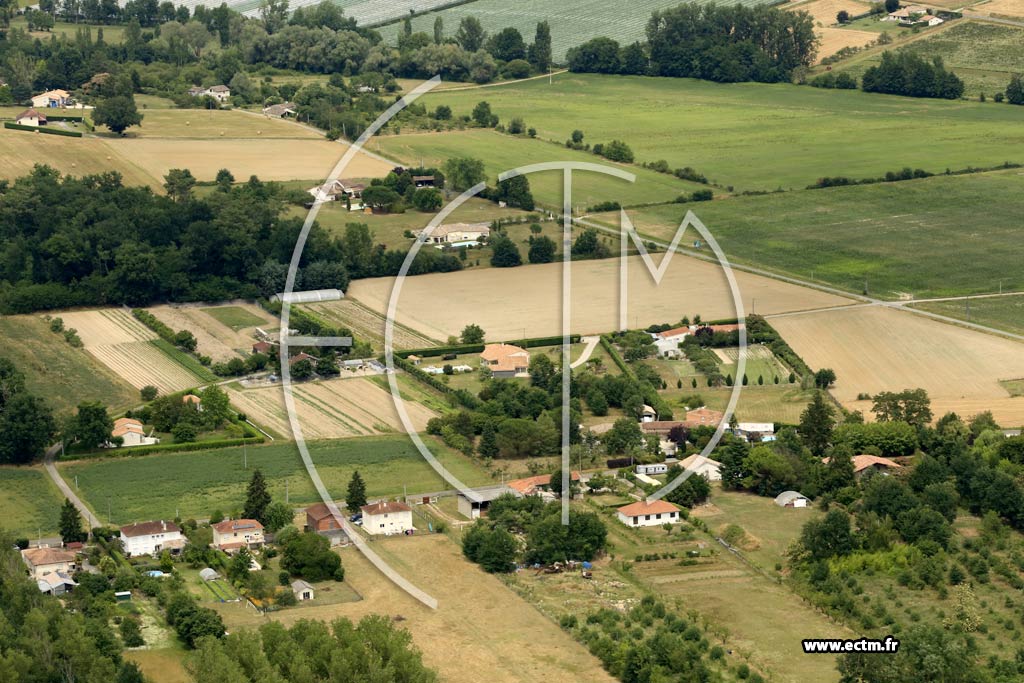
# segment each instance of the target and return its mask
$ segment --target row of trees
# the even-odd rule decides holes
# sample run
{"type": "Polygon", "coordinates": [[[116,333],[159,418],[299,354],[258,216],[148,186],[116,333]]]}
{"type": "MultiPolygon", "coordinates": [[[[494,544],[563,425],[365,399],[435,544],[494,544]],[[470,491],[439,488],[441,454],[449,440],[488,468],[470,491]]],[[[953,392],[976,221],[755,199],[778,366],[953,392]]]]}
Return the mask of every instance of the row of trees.
{"type": "Polygon", "coordinates": [[[7,357],[0,357],[0,433],[3,437],[0,441],[0,464],[24,464],[40,458],[56,433],[57,425],[50,407],[44,399],[32,393],[26,386],[24,374],[7,357]]]}
{"type": "Polygon", "coordinates": [[[874,92],[919,97],[954,99],[960,98],[964,91],[963,81],[953,73],[946,69],[941,58],[937,56],[930,62],[925,58],[910,51],[891,52],[887,51],[882,54],[880,63],[867,69],[862,77],[862,89],[866,92],[874,92]]]}
{"type": "Polygon", "coordinates": [[[655,12],[647,24],[647,44],[637,43],[623,47],[610,38],[596,38],[568,51],[569,69],[575,72],[638,74],[678,77],[692,77],[721,82],[757,81],[762,82],[789,81],[795,68],[810,66],[816,53],[817,45],[811,17],[805,12],[790,12],[766,6],[749,7],[740,5],[730,6],[684,4],[674,8],[655,12]]]}

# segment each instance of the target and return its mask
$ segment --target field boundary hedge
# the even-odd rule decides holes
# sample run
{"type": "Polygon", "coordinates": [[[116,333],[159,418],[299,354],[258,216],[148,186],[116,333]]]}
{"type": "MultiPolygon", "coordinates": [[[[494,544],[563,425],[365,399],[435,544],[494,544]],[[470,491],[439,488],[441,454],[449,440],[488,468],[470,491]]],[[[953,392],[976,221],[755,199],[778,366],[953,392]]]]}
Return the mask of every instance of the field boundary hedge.
{"type": "MultiPolygon", "coordinates": [[[[397,351],[393,353],[394,357],[404,359],[411,355],[417,355],[423,357],[434,357],[449,354],[481,353],[484,349],[487,343],[469,344],[447,345],[420,349],[397,351]]],[[[560,345],[563,340],[561,335],[553,336],[523,339],[504,342],[513,345],[528,349],[547,346],[560,345]]],[[[570,343],[579,343],[582,335],[576,334],[569,335],[570,343]]]]}
{"type": "MultiPolygon", "coordinates": [[[[456,402],[469,409],[476,409],[480,404],[479,400],[468,391],[464,389],[455,389],[422,370],[406,359],[395,355],[394,360],[395,366],[407,372],[411,377],[449,397],[456,402]]],[[[385,358],[381,357],[381,363],[385,358]]]]}
{"type": "Polygon", "coordinates": [[[43,127],[22,125],[11,122],[4,122],[4,128],[8,129],[42,133],[45,134],[80,138],[84,135],[78,131],[73,131],[58,129],[50,129],[43,127]]]}
{"type": "Polygon", "coordinates": [[[133,447],[101,450],[78,454],[67,454],[61,457],[60,461],[74,461],[106,458],[111,457],[132,457],[146,455],[154,453],[189,452],[212,450],[245,445],[252,445],[264,443],[266,439],[261,435],[240,438],[165,444],[156,444],[133,447]]]}
{"type": "Polygon", "coordinates": [[[623,374],[628,377],[635,379],[635,375],[630,367],[628,367],[607,335],[602,334],[600,337],[600,343],[602,347],[608,354],[623,374]]]}

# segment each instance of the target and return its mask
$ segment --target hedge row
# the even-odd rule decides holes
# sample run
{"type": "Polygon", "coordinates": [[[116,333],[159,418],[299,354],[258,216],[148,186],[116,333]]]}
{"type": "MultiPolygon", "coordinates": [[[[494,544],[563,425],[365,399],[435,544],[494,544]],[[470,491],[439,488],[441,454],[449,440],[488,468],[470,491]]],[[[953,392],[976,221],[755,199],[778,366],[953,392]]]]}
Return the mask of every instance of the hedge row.
{"type": "Polygon", "coordinates": [[[114,456],[131,456],[131,457],[163,452],[187,452],[218,449],[246,445],[263,443],[266,439],[261,435],[249,437],[217,440],[162,444],[156,444],[143,446],[95,451],[79,454],[62,456],[61,460],[67,461],[93,459],[114,456]]]}
{"type": "MultiPolygon", "coordinates": [[[[395,352],[395,357],[406,358],[411,355],[417,355],[421,357],[429,357],[442,356],[448,354],[456,354],[479,353],[484,350],[486,344],[465,344],[449,345],[420,349],[400,351],[395,352]]],[[[532,348],[559,345],[563,342],[562,335],[515,340],[506,342],[506,343],[524,348],[532,348]]],[[[579,343],[582,335],[574,334],[569,337],[570,343],[579,343]]]]}
{"type": "Polygon", "coordinates": [[[628,367],[607,335],[600,335],[600,343],[602,347],[608,354],[624,375],[628,377],[636,378],[631,368],[628,367]]]}
{"type": "Polygon", "coordinates": [[[450,397],[455,401],[465,407],[472,410],[478,408],[480,404],[479,400],[468,391],[464,389],[455,389],[439,380],[435,376],[428,374],[405,359],[396,355],[394,359],[395,366],[405,371],[413,378],[450,397]]]}
{"type": "Polygon", "coordinates": [[[43,127],[21,125],[10,122],[4,122],[4,127],[8,129],[28,131],[33,131],[45,134],[81,138],[83,134],[78,131],[72,131],[60,129],[54,129],[43,127]]]}
{"type": "Polygon", "coordinates": [[[173,345],[176,345],[176,332],[152,314],[142,309],[132,309],[132,315],[149,329],[157,333],[159,337],[173,345]]]}
{"type": "Polygon", "coordinates": [[[54,114],[44,113],[44,115],[48,121],[60,121],[81,122],[85,116],[81,115],[54,114]]]}

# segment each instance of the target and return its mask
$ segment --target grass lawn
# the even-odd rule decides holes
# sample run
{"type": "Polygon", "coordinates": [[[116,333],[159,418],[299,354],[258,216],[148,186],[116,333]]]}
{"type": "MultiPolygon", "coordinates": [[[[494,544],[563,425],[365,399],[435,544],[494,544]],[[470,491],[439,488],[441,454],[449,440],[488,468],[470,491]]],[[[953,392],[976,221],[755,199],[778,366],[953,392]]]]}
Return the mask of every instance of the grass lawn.
{"type": "Polygon", "coordinates": [[[138,392],[84,349],[72,347],[64,341],[63,337],[50,331],[48,323],[40,317],[26,315],[0,317],[0,355],[9,358],[25,376],[28,387],[34,393],[44,398],[58,414],[70,414],[80,402],[98,400],[114,412],[119,412],[139,402],[138,392]]]}
{"type": "Polygon", "coordinates": [[[62,496],[41,467],[5,467],[0,467],[0,529],[16,534],[34,538],[39,534],[45,536],[57,533],[62,496]]]}
{"type": "MultiPolygon", "coordinates": [[[[478,90],[454,91],[426,95],[423,99],[428,109],[445,103],[458,115],[469,114],[476,103],[486,99],[503,122],[518,116],[537,129],[539,137],[563,143],[575,128],[583,131],[589,144],[620,139],[630,144],[638,161],[667,160],[672,167],[691,166],[716,182],[743,190],[803,187],[823,176],[875,177],[908,165],[936,172],[970,166],[992,166],[1003,162],[1019,144],[1024,108],[867,94],[859,91],[836,91],[784,84],[721,84],[684,79],[566,74],[555,76],[550,86],[546,79],[478,90]],[[914,134],[893,138],[892,130],[912,129],[914,134]]],[[[482,150],[478,144],[476,155],[501,165],[511,153],[499,148],[482,150]]],[[[567,157],[549,152],[543,156],[545,161],[567,157]]]]}
{"type": "MultiPolygon", "coordinates": [[[[736,410],[737,421],[767,421],[790,424],[797,424],[801,414],[813,397],[813,393],[801,390],[798,384],[788,385],[786,377],[781,377],[779,385],[749,385],[742,388],[736,410]]],[[[684,380],[682,389],[677,389],[674,384],[670,384],[670,388],[659,393],[676,409],[677,419],[682,413],[681,398],[697,394],[708,408],[723,411],[727,406],[732,391],[731,387],[710,388],[698,377],[698,387],[694,388],[684,380]]]]}
{"type": "MultiPolygon", "coordinates": [[[[114,524],[158,517],[207,518],[216,508],[226,513],[240,511],[244,498],[245,487],[256,468],[265,474],[274,499],[284,500],[287,483],[290,501],[296,505],[319,500],[293,444],[276,443],[263,446],[122,458],[112,457],[61,464],[62,475],[69,480],[78,476],[83,497],[94,509],[105,513],[109,497],[114,524]],[[243,467],[243,459],[247,459],[247,469],[243,467]]],[[[311,456],[328,490],[340,499],[354,470],[359,470],[366,481],[369,497],[401,494],[405,485],[410,494],[450,488],[422,457],[406,436],[381,436],[310,443],[311,456]]],[[[428,439],[435,456],[459,479],[470,486],[490,484],[493,479],[480,465],[428,439]]]]}
{"type": "Polygon", "coordinates": [[[187,654],[182,648],[163,648],[161,649],[140,649],[127,651],[123,654],[127,659],[138,664],[145,676],[153,683],[191,683],[195,680],[187,673],[184,664],[187,654]]]}
{"type": "MultiPolygon", "coordinates": [[[[965,83],[965,96],[975,100],[983,92],[990,99],[996,92],[1003,92],[1013,74],[1020,72],[1024,53],[1024,28],[978,21],[963,21],[913,41],[903,48],[929,60],[939,56],[965,83]]],[[[838,71],[846,71],[859,78],[867,68],[880,63],[880,54],[873,54],[857,57],[834,67],[838,71]]],[[[878,22],[883,26],[892,24],[878,22]]]]}
{"type": "MultiPolygon", "coordinates": [[[[126,138],[173,138],[196,139],[246,138],[245,142],[238,144],[251,145],[255,143],[251,138],[270,139],[286,138],[305,139],[320,139],[318,132],[277,119],[273,119],[234,110],[171,109],[155,108],[145,110],[142,125],[127,132],[126,138]]],[[[101,128],[100,133],[106,136],[101,128]]]]}
{"type": "MultiPolygon", "coordinates": [[[[601,157],[532,139],[505,135],[489,130],[476,129],[444,133],[423,133],[382,137],[370,145],[373,150],[410,165],[441,165],[446,158],[465,156],[484,160],[489,185],[496,183],[499,172],[525,165],[553,161],[573,161],[616,165],[601,157]]],[[[604,201],[615,200],[625,205],[671,201],[683,193],[688,193],[701,186],[631,165],[620,165],[622,169],[635,174],[638,180],[634,183],[601,174],[580,171],[575,173],[572,194],[574,208],[581,210],[604,201]]],[[[562,205],[562,171],[546,171],[528,176],[534,199],[545,207],[556,208],[562,205]]],[[[474,102],[482,98],[480,93],[473,93],[474,102]]],[[[489,99],[495,88],[486,93],[489,99]]],[[[564,109],[560,118],[565,121],[564,109]]]]}
{"type": "Polygon", "coordinates": [[[137,106],[140,110],[161,109],[171,109],[175,107],[173,100],[152,95],[140,94],[134,96],[137,106]]]}
{"type": "Polygon", "coordinates": [[[1015,295],[1011,296],[998,296],[964,300],[930,302],[914,304],[915,308],[1000,329],[1017,334],[1024,334],[1024,295],[1015,295]]]}
{"type": "MultiPolygon", "coordinates": [[[[385,244],[388,248],[407,249],[414,241],[405,235],[406,231],[415,233],[425,228],[437,212],[424,213],[411,208],[402,214],[369,214],[349,211],[343,202],[332,202],[322,205],[317,217],[317,222],[331,233],[342,235],[347,225],[353,223],[362,223],[367,225],[374,234],[374,243],[385,244]]],[[[495,202],[474,198],[465,203],[445,220],[445,224],[456,223],[490,223],[494,221],[525,220],[530,216],[541,217],[540,212],[527,212],[512,208],[501,208],[495,202]]],[[[528,222],[521,225],[510,224],[506,228],[515,238],[520,231],[524,240],[528,234],[528,222]]],[[[293,214],[304,219],[309,211],[301,207],[290,207],[293,214]]],[[[302,189],[314,186],[317,181],[310,181],[302,189]]],[[[549,234],[558,227],[548,228],[549,234]]],[[[479,252],[473,251],[474,257],[479,252]]],[[[491,251],[487,250],[488,258],[491,251]]]]}
{"type": "Polygon", "coordinates": [[[226,326],[236,331],[250,327],[265,325],[266,321],[265,319],[255,315],[243,308],[238,306],[219,306],[215,307],[202,308],[201,310],[214,318],[226,326]]]}
{"type": "MultiPolygon", "coordinates": [[[[36,38],[48,42],[53,34],[59,38],[66,37],[73,40],[79,30],[90,35],[95,42],[102,31],[103,41],[109,44],[120,44],[124,38],[125,25],[95,25],[57,21],[51,31],[36,31],[29,34],[32,38],[36,38]]],[[[24,16],[16,16],[10,20],[10,28],[17,28],[27,31],[28,25],[24,16]]]]}
{"type": "MultiPolygon", "coordinates": [[[[1001,278],[1005,291],[1024,289],[1024,272],[1019,267],[1019,251],[1008,246],[1019,243],[1020,196],[1024,189],[1024,173],[1014,170],[858,186],[768,194],[689,205],[716,238],[731,260],[828,284],[852,292],[862,293],[866,282],[870,295],[895,299],[905,292],[919,298],[997,292],[1001,278]]],[[[688,206],[666,205],[626,211],[637,230],[644,235],[670,241],[688,206]]],[[[594,219],[618,229],[618,215],[604,213],[594,219]]]]}

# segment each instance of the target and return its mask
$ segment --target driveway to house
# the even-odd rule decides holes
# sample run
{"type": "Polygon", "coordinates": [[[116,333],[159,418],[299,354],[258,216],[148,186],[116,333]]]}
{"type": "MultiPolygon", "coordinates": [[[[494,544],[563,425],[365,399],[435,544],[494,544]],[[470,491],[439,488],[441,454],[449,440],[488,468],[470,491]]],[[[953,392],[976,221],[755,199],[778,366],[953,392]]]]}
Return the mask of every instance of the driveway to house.
{"type": "Polygon", "coordinates": [[[76,506],[86,523],[88,529],[104,526],[101,522],[74,492],[64,479],[60,475],[54,463],[54,458],[61,448],[59,443],[50,447],[46,452],[44,458],[44,465],[48,474],[64,496],[76,506]]]}
{"type": "Polygon", "coordinates": [[[581,341],[585,342],[586,346],[578,359],[570,364],[570,369],[574,369],[582,365],[587,362],[595,348],[600,341],[600,336],[586,336],[581,338],[581,341]]]}

